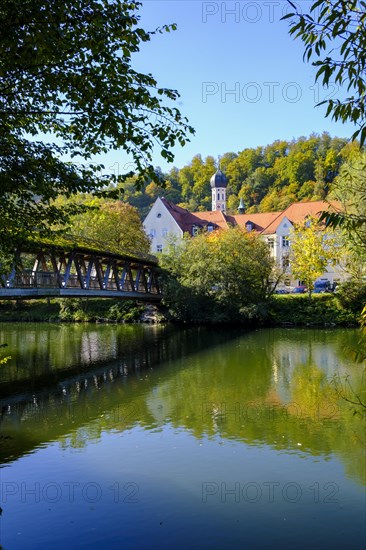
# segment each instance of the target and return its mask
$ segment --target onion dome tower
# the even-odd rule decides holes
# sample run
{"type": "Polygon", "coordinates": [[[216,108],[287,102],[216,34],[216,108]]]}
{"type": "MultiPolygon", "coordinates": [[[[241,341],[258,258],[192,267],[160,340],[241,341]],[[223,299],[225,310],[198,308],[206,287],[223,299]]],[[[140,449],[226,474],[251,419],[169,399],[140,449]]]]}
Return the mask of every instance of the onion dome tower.
{"type": "Polygon", "coordinates": [[[219,210],[225,212],[226,210],[226,189],[228,181],[225,175],[221,170],[219,165],[218,169],[215,173],[210,179],[210,183],[212,190],[212,211],[219,210]]]}

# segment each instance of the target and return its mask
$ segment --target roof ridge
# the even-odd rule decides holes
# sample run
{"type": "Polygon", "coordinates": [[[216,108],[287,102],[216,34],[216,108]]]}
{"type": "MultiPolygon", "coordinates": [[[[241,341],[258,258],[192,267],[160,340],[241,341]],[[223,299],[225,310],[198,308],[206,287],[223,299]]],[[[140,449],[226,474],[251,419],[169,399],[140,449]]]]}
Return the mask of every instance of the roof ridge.
{"type": "Polygon", "coordinates": [[[280,211],[282,212],[279,212],[277,216],[272,220],[271,220],[269,224],[267,224],[267,226],[262,229],[261,233],[265,233],[263,232],[274,223],[275,223],[278,218],[285,213],[283,212],[285,211],[280,211]]]}
{"type": "Polygon", "coordinates": [[[161,199],[171,210],[180,214],[183,213],[190,213],[188,210],[170,201],[164,197],[161,198],[161,199]]]}

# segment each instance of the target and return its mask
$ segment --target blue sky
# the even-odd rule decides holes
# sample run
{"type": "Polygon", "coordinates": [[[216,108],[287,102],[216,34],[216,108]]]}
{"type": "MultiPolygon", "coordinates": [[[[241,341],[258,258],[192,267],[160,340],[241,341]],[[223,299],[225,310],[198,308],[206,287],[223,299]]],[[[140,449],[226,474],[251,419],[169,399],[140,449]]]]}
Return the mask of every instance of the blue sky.
{"type": "MultiPolygon", "coordinates": [[[[303,47],[300,41],[295,41],[288,35],[288,22],[279,20],[289,7],[285,1],[203,2],[196,0],[146,0],[140,10],[140,25],[148,31],[167,23],[177,23],[178,28],[175,32],[158,34],[133,57],[133,68],[143,72],[151,72],[161,86],[177,89],[182,94],[177,106],[196,130],[196,134],[184,148],[176,147],[174,166],[181,167],[188,163],[195,154],[218,156],[230,151],[237,152],[247,147],[265,145],[277,139],[290,139],[328,131],[332,136],[351,137],[354,125],[335,123],[324,117],[325,107],[315,107],[317,102],[340,93],[335,86],[325,89],[314,82],[315,68],[303,62],[303,47]]],[[[133,167],[123,152],[113,152],[106,159],[106,164],[118,163],[120,169],[133,167]]],[[[173,165],[165,162],[157,149],[153,163],[168,171],[173,165]]],[[[296,3],[305,11],[311,2],[303,1],[296,3]]]]}

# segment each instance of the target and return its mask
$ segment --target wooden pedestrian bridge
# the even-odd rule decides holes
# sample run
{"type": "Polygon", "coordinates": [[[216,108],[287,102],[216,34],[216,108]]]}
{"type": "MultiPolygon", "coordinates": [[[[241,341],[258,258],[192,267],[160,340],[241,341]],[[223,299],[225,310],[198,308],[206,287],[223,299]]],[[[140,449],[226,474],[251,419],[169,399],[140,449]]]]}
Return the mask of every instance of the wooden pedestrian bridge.
{"type": "Polygon", "coordinates": [[[162,298],[158,275],[159,271],[157,259],[153,256],[143,254],[136,256],[101,251],[87,246],[74,246],[63,237],[64,246],[39,243],[26,243],[19,248],[15,255],[14,265],[10,272],[0,275],[0,299],[31,299],[49,297],[66,298],[78,298],[82,297],[99,298],[117,298],[150,302],[159,302],[162,298]]]}

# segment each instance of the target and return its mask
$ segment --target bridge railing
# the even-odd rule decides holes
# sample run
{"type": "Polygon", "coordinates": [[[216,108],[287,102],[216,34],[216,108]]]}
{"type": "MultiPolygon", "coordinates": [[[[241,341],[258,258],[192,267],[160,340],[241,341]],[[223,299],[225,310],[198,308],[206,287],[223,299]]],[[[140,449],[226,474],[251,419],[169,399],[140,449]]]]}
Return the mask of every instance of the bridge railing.
{"type": "Polygon", "coordinates": [[[50,272],[33,271],[29,269],[26,269],[21,272],[16,274],[12,282],[8,282],[7,286],[9,289],[10,286],[18,288],[58,288],[57,274],[50,272]]]}

